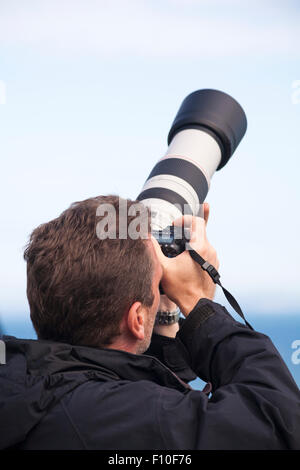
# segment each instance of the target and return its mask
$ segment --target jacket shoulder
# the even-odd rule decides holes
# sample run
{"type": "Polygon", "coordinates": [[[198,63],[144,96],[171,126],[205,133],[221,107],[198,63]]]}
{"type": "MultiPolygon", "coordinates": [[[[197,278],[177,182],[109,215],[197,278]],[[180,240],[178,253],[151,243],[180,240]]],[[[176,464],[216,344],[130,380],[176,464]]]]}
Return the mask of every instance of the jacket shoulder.
{"type": "MultiPolygon", "coordinates": [[[[159,410],[162,393],[167,393],[166,388],[148,380],[132,381],[125,380],[101,382],[91,380],[80,385],[74,390],[65,396],[48,414],[37,427],[36,434],[43,437],[47,449],[49,444],[54,449],[62,448],[67,449],[93,449],[102,450],[117,449],[121,450],[136,449],[162,449],[167,448],[160,429],[159,410]]],[[[169,389],[171,393],[174,392],[181,396],[181,392],[169,389]]]]}

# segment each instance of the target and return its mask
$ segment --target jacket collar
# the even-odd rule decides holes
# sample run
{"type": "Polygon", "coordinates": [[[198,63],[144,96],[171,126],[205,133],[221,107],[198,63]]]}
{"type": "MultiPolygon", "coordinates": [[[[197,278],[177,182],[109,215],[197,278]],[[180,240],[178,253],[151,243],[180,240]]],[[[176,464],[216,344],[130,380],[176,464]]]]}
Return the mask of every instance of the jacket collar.
{"type": "Polygon", "coordinates": [[[12,338],[6,338],[6,342],[9,349],[26,355],[27,369],[30,375],[37,376],[41,376],[74,372],[80,372],[87,373],[91,376],[104,378],[110,380],[128,380],[132,381],[149,380],[163,386],[176,389],[182,392],[186,392],[192,388],[184,382],[174,373],[157,359],[148,355],[138,355],[119,350],[111,349],[104,349],[81,346],[75,346],[64,343],[58,343],[49,341],[37,340],[27,340],[12,338]]]}

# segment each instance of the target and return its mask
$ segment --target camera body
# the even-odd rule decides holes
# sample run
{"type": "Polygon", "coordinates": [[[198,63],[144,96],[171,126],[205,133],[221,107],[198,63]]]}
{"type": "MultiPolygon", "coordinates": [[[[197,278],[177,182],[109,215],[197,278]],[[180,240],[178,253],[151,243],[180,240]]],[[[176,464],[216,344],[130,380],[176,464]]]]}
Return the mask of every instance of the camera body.
{"type": "Polygon", "coordinates": [[[153,230],[152,234],[159,244],[164,255],[171,258],[175,257],[181,253],[186,250],[186,245],[189,241],[189,237],[183,234],[182,233],[182,227],[179,227],[171,225],[162,230],[153,230]]]}

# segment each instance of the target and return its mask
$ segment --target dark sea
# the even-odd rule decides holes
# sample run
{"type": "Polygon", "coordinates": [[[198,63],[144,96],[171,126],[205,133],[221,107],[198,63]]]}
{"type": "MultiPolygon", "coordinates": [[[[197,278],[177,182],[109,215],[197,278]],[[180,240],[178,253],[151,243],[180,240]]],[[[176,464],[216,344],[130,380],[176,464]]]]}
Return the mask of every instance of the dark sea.
{"type": "MultiPolygon", "coordinates": [[[[247,318],[254,329],[269,336],[282,357],[299,388],[300,388],[300,311],[299,313],[281,314],[264,314],[260,315],[257,313],[247,314],[247,318]]],[[[19,338],[36,339],[36,336],[28,315],[1,315],[0,322],[2,334],[14,336],[19,338]]],[[[202,389],[205,384],[202,380],[197,379],[190,384],[195,389],[202,389]]]]}

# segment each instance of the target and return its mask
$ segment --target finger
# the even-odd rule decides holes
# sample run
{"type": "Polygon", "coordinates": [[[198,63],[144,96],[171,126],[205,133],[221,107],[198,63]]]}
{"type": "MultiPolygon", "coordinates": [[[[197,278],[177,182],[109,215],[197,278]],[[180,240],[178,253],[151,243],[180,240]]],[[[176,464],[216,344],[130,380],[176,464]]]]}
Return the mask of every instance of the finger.
{"type": "Polygon", "coordinates": [[[201,217],[193,217],[192,220],[192,224],[190,228],[190,244],[192,244],[197,247],[202,246],[203,243],[206,239],[206,224],[205,220],[201,217]]]}
{"type": "Polygon", "coordinates": [[[209,204],[208,203],[204,203],[204,218],[206,225],[207,223],[209,218],[210,208],[209,204]]]}
{"type": "MultiPolygon", "coordinates": [[[[184,227],[189,228],[191,227],[193,222],[193,218],[197,216],[188,215],[184,215],[174,220],[173,223],[174,226],[183,226],[184,224],[184,227]]],[[[206,224],[207,224],[209,217],[210,212],[210,208],[209,203],[208,204],[207,202],[203,204],[203,216],[206,224]]]]}
{"type": "Polygon", "coordinates": [[[182,216],[174,220],[172,224],[175,226],[181,226],[190,227],[192,226],[192,222],[193,216],[191,215],[184,215],[186,216],[182,216]]]}
{"type": "Polygon", "coordinates": [[[206,222],[202,217],[198,217],[189,215],[184,215],[186,216],[182,216],[174,221],[173,224],[177,226],[184,226],[184,232],[185,236],[189,239],[189,243],[193,243],[193,245],[198,247],[203,244],[206,239],[206,222]]]}
{"type": "Polygon", "coordinates": [[[176,219],[172,222],[172,224],[175,228],[174,233],[175,231],[176,237],[177,239],[185,237],[188,241],[190,238],[190,228],[192,225],[192,216],[190,215],[183,216],[182,214],[182,216],[176,219]]]}

